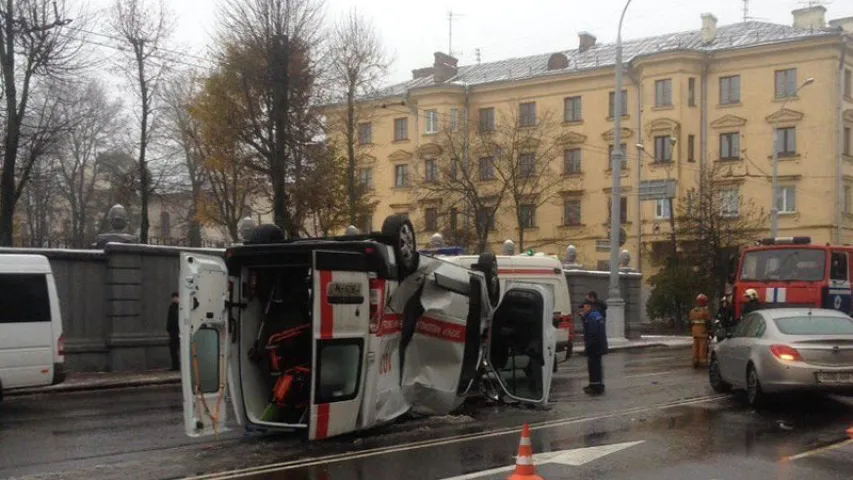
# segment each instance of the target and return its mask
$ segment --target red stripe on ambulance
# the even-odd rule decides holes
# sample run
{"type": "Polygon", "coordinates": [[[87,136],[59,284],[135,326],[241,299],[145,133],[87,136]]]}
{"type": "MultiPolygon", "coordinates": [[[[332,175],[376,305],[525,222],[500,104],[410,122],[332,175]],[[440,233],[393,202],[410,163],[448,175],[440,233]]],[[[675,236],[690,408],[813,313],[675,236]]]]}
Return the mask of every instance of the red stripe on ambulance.
{"type": "Polygon", "coordinates": [[[466,339],[466,327],[463,325],[456,324],[433,318],[424,316],[419,319],[416,329],[417,333],[439,339],[459,343],[464,343],[466,339]]]}
{"type": "Polygon", "coordinates": [[[315,439],[324,439],[328,437],[330,418],[330,404],[316,404],[317,411],[316,432],[315,439]]]}
{"type": "Polygon", "coordinates": [[[320,338],[324,340],[333,338],[334,326],[334,311],[333,307],[328,301],[328,287],[332,280],[332,271],[319,271],[320,277],[320,338]]]}
{"type": "Polygon", "coordinates": [[[397,334],[402,331],[402,315],[397,313],[386,313],[381,320],[379,330],[376,336],[381,336],[397,334]]]}

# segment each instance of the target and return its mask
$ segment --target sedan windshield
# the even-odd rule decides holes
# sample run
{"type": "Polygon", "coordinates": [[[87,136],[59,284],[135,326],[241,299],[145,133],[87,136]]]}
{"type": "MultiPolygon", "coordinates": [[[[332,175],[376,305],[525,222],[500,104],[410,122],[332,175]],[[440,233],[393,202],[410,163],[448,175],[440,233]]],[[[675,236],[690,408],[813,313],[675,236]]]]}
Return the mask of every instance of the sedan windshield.
{"type": "Polygon", "coordinates": [[[797,248],[759,250],[746,253],[743,259],[740,280],[755,281],[789,280],[806,281],[818,281],[824,278],[826,263],[826,254],[824,250],[797,248]]]}
{"type": "Polygon", "coordinates": [[[783,334],[790,335],[853,335],[853,319],[846,317],[824,316],[800,316],[796,317],[786,317],[774,319],[776,326],[783,334]]]}

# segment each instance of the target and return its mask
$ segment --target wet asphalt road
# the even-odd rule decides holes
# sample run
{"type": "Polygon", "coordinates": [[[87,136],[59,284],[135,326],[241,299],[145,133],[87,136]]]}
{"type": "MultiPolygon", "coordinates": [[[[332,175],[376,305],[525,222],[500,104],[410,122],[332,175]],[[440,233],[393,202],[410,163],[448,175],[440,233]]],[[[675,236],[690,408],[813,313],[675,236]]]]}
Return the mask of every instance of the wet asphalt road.
{"type": "MultiPolygon", "coordinates": [[[[348,436],[310,445],[289,437],[245,437],[239,427],[218,439],[191,440],[183,435],[180,390],[175,386],[7,398],[0,406],[0,478],[127,479],[179,478],[236,469],[254,469],[222,478],[263,478],[336,480],[375,479],[441,479],[511,465],[518,445],[517,428],[526,421],[534,426],[533,441],[535,453],[637,442],[594,460],[595,451],[580,460],[576,451],[572,465],[542,462],[537,469],[544,478],[660,478],[683,479],[791,478],[809,475],[811,480],[853,477],[853,444],[815,453],[782,464],[779,460],[843,440],[847,428],[853,425],[853,401],[844,397],[795,399],[759,413],[747,409],[737,397],[715,395],[708,386],[705,373],[690,369],[687,349],[661,349],[614,353],[605,357],[606,395],[590,399],[580,391],[586,381],[583,356],[562,365],[554,380],[553,405],[546,410],[472,403],[457,415],[439,418],[406,420],[365,434],[348,436]],[[283,464],[277,468],[259,469],[262,465],[283,464]]],[[[507,478],[509,472],[475,478],[507,478]]]]}

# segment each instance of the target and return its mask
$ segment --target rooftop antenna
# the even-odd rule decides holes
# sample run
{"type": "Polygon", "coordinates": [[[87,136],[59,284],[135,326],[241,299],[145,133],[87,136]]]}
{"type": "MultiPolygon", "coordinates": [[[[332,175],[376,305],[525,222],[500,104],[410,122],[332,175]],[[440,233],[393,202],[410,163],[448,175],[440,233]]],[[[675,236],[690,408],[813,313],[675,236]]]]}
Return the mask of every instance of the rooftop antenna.
{"type": "Polygon", "coordinates": [[[465,16],[460,14],[451,12],[453,11],[448,11],[448,55],[453,57],[454,53],[452,49],[452,39],[453,21],[455,17],[465,16]]]}
{"type": "Polygon", "coordinates": [[[479,65],[481,62],[481,52],[480,48],[476,48],[475,51],[475,55],[476,63],[479,65]]]}
{"type": "Polygon", "coordinates": [[[743,0],[743,9],[742,7],[743,13],[743,22],[747,22],[749,19],[749,0],[743,0]]]}

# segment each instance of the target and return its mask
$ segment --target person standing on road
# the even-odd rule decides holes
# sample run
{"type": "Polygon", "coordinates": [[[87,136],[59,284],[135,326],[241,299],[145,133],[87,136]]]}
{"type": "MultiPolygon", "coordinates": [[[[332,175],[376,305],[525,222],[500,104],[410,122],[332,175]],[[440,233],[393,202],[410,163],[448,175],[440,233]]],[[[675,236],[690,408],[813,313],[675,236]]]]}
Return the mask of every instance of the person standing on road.
{"type": "Polygon", "coordinates": [[[171,302],[169,307],[166,327],[169,338],[169,346],[171,361],[171,365],[170,370],[174,371],[178,371],[180,367],[179,354],[180,341],[179,336],[179,296],[178,292],[173,292],[171,298],[171,302]]]}
{"type": "Polygon", "coordinates": [[[583,303],[581,310],[581,314],[583,321],[583,329],[585,348],[585,354],[587,357],[589,381],[589,385],[584,388],[584,392],[591,395],[598,395],[604,393],[605,389],[603,378],[602,356],[607,353],[608,349],[605,320],[602,314],[597,310],[592,302],[588,300],[583,303]]]}
{"type": "Polygon", "coordinates": [[[710,313],[708,309],[708,299],[706,295],[700,293],[696,299],[696,305],[690,312],[689,317],[691,324],[691,331],[693,339],[693,367],[696,368],[707,365],[709,334],[710,313]]]}
{"type": "Polygon", "coordinates": [[[606,303],[599,300],[598,296],[596,291],[592,290],[587,293],[586,297],[586,301],[590,302],[593,306],[600,314],[604,318],[606,319],[606,315],[607,307],[606,303]]]}
{"type": "Polygon", "coordinates": [[[745,315],[761,308],[761,304],[760,304],[757,291],[751,288],[744,291],[744,298],[745,302],[742,309],[742,315],[745,315]]]}

